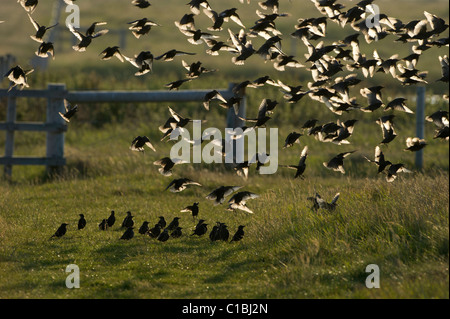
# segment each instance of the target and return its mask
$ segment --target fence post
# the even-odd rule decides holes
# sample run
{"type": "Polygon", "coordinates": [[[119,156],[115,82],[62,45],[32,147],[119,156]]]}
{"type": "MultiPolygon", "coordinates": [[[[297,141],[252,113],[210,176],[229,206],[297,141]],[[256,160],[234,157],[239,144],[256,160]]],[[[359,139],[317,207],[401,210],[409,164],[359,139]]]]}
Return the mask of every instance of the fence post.
{"type": "MultiPolygon", "coordinates": [[[[14,129],[13,125],[16,120],[16,113],[17,115],[16,106],[16,97],[8,96],[7,101],[7,108],[6,123],[9,127],[6,132],[5,151],[5,158],[12,158],[14,150],[14,129]]],[[[10,180],[12,176],[12,164],[4,164],[4,175],[6,179],[10,180]]]]}
{"type": "MultiPolygon", "coordinates": [[[[48,84],[48,94],[47,115],[46,124],[63,125],[65,122],[59,114],[59,112],[63,113],[65,112],[64,99],[64,93],[66,90],[65,84],[48,84]]],[[[46,155],[47,159],[56,159],[57,164],[59,163],[63,163],[64,159],[64,134],[62,130],[58,130],[54,131],[48,131],[46,139],[46,155]]],[[[63,164],[55,165],[51,165],[47,164],[47,173],[51,174],[59,172],[63,164]]]]}
{"type": "MultiPolygon", "coordinates": [[[[416,121],[416,136],[422,140],[425,136],[425,118],[426,90],[425,86],[417,86],[417,98],[416,121]]],[[[416,152],[415,156],[415,165],[417,169],[421,170],[423,167],[423,149],[416,152]]]]}

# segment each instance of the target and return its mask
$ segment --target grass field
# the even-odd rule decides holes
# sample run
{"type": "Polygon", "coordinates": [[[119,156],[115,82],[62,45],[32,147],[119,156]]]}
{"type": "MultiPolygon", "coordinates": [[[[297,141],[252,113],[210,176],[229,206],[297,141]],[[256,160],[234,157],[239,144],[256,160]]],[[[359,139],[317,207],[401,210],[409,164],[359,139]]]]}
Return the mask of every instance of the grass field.
{"type": "MultiPolygon", "coordinates": [[[[387,113],[380,111],[372,113],[352,112],[342,115],[339,120],[358,119],[350,146],[322,143],[309,136],[301,136],[301,145],[281,150],[285,137],[313,116],[322,124],[339,119],[321,104],[306,98],[295,104],[285,103],[278,88],[267,86],[259,89],[247,89],[248,117],[255,117],[262,98],[272,98],[280,102],[268,126],[278,128],[279,164],[295,164],[304,145],[309,146],[305,179],[293,179],[293,171],[280,167],[275,175],[260,176],[252,166],[247,182],[221,164],[187,164],[174,167],[174,177],[161,176],[152,162],[168,155],[172,144],[158,142],[161,137],[158,127],[170,116],[165,103],[83,104],[64,137],[67,165],[59,176],[48,176],[43,167],[14,167],[12,181],[0,179],[0,298],[135,298],[174,299],[259,298],[263,299],[352,298],[449,298],[449,142],[432,139],[436,127],[427,121],[424,134],[429,144],[424,150],[424,166],[422,170],[415,169],[413,153],[403,151],[406,137],[415,135],[415,115],[396,113],[397,138],[382,149],[388,160],[405,165],[413,173],[400,175],[394,183],[388,183],[363,156],[372,158],[375,146],[381,141],[381,130],[374,120],[387,113]],[[195,225],[191,215],[179,211],[197,201],[201,203],[199,217],[207,221],[209,230],[218,221],[227,223],[231,236],[239,225],[246,225],[244,239],[238,243],[211,242],[208,237],[190,236],[195,225]],[[254,214],[226,211],[227,205],[215,206],[204,197],[220,185],[239,185],[261,197],[247,202],[254,214]],[[162,214],[168,221],[177,216],[183,229],[184,236],[162,243],[136,232],[144,220],[154,225],[162,214]],[[163,191],[171,179],[186,176],[201,183],[202,187],[194,186],[179,194],[163,191]],[[317,192],[328,201],[340,192],[336,211],[313,210],[307,198],[317,192]],[[346,175],[327,170],[322,164],[338,153],[352,150],[357,151],[345,160],[346,175]],[[138,135],[148,135],[158,152],[135,153],[129,150],[131,140],[138,135]],[[135,216],[135,237],[129,241],[119,240],[124,230],[119,227],[128,210],[135,216]],[[366,267],[371,263],[380,267],[380,289],[366,289],[366,267]],[[66,266],[76,263],[80,270],[80,289],[66,289],[66,266]],[[101,232],[97,226],[112,210],[116,211],[116,226],[101,232]],[[69,223],[67,234],[60,239],[50,238],[62,222],[69,223]],[[76,226],[80,212],[87,218],[87,228],[78,232],[76,226]]],[[[48,70],[36,70],[29,78],[31,88],[44,88],[51,82],[64,82],[69,90],[159,90],[185,73],[178,63],[155,63],[155,73],[136,79],[133,67],[114,60],[100,61],[97,54],[115,38],[111,36],[98,38],[85,54],[77,54],[70,49],[69,38],[63,36],[55,61],[50,61],[48,70]]],[[[186,85],[186,89],[226,88],[229,83],[255,79],[266,74],[293,84],[307,85],[309,79],[304,70],[280,73],[256,58],[241,68],[231,65],[229,55],[215,60],[200,54],[188,62],[200,59],[208,67],[219,67],[220,75],[206,75],[186,85]]],[[[176,0],[168,0],[151,7],[149,18],[164,25],[139,41],[129,33],[125,53],[131,55],[143,49],[150,49],[156,55],[174,47],[188,51],[193,49],[173,24],[173,16],[179,17],[188,12],[187,6],[175,6],[176,0]],[[168,16],[166,6],[175,8],[168,16]]],[[[29,37],[31,24],[16,0],[2,5],[0,36],[3,42],[0,55],[13,52],[24,66],[29,65],[35,45],[29,37]],[[14,29],[16,37],[7,36],[14,29]]],[[[107,0],[110,6],[98,11],[94,2],[82,1],[82,26],[98,20],[107,20],[110,28],[119,28],[143,13],[125,1],[107,0]]],[[[439,97],[448,93],[448,87],[434,82],[440,75],[438,56],[448,53],[448,48],[432,48],[419,62],[418,69],[429,70],[430,84],[427,88],[426,114],[448,109],[448,102],[439,97]]],[[[378,1],[382,9],[405,21],[423,18],[423,9],[440,15],[448,21],[448,3],[443,1],[403,1],[378,1]]],[[[224,129],[226,111],[214,105],[208,113],[197,103],[175,103],[170,106],[186,117],[208,120],[203,126],[224,129]]],[[[415,112],[415,87],[402,87],[384,75],[378,74],[352,90],[355,96],[361,87],[382,83],[386,88],[383,98],[387,101],[400,96],[408,98],[408,106],[415,112]]],[[[45,134],[16,132],[14,154],[18,156],[45,156],[45,134]]],[[[285,1],[283,10],[293,14],[278,27],[287,35],[298,17],[320,16],[309,1],[285,1]]],[[[45,121],[46,99],[19,99],[18,104],[18,121],[45,121]]],[[[218,10],[237,6],[247,26],[255,22],[254,8],[235,1],[212,1],[218,10]]],[[[409,54],[409,47],[384,45],[392,42],[383,40],[377,47],[382,55],[409,54]]],[[[34,15],[49,22],[51,2],[43,2],[34,15]]],[[[332,42],[342,37],[344,32],[330,24],[328,40],[332,42]]],[[[0,104],[0,120],[4,121],[6,111],[4,99],[0,104]]],[[[5,132],[0,132],[0,149],[4,149],[5,132]]],[[[292,46],[300,58],[305,53],[292,46]]],[[[372,47],[363,47],[369,55],[372,47]]]]}

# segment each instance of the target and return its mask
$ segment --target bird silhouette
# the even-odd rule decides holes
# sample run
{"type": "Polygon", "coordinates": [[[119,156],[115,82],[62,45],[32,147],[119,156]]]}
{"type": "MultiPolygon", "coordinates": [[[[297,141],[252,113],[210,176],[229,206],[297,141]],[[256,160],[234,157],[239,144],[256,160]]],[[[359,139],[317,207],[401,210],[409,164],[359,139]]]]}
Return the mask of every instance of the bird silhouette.
{"type": "Polygon", "coordinates": [[[151,3],[149,1],[145,0],[132,0],[132,4],[137,7],[142,9],[149,8],[147,7],[151,6],[151,3]]]}
{"type": "Polygon", "coordinates": [[[14,87],[18,86],[20,90],[24,90],[22,88],[29,87],[27,79],[27,75],[28,75],[34,71],[34,69],[25,70],[20,67],[20,65],[17,65],[9,70],[3,77],[7,77],[10,81],[10,85],[8,91],[8,92],[12,90],[14,87]]]}
{"type": "Polygon", "coordinates": [[[189,212],[191,213],[194,220],[198,216],[199,210],[199,202],[196,202],[192,204],[194,205],[187,206],[179,212],[189,212]]]}
{"type": "Polygon", "coordinates": [[[178,227],[180,226],[176,227],[170,234],[170,237],[174,238],[178,238],[182,236],[182,227],[178,227]]]}
{"type": "Polygon", "coordinates": [[[115,223],[116,218],[115,217],[115,213],[112,209],[110,216],[107,219],[107,223],[108,227],[112,227],[115,223]]]}
{"type": "Polygon", "coordinates": [[[186,189],[188,186],[192,185],[199,186],[203,186],[199,183],[194,181],[187,178],[179,178],[181,179],[176,179],[171,182],[166,188],[165,190],[167,190],[169,189],[170,191],[175,193],[180,192],[186,189]]]}
{"type": "Polygon", "coordinates": [[[149,229],[148,233],[150,237],[154,238],[158,238],[159,234],[160,235],[162,227],[161,226],[158,222],[153,228],[149,229]]]}
{"type": "Polygon", "coordinates": [[[344,152],[339,154],[334,157],[328,162],[324,162],[323,164],[325,167],[334,171],[338,171],[342,173],[343,174],[345,174],[344,163],[344,158],[345,158],[355,152],[356,151],[352,151],[348,152],[344,152]]]}
{"type": "Polygon", "coordinates": [[[103,55],[101,59],[104,60],[108,60],[112,58],[112,57],[116,57],[119,61],[124,62],[125,60],[125,58],[120,51],[118,46],[114,46],[112,47],[108,47],[101,52],[100,55],[103,55]]]}
{"type": "Polygon", "coordinates": [[[84,215],[85,214],[79,214],[80,217],[78,221],[78,230],[80,230],[84,228],[85,228],[86,224],[87,223],[85,218],[84,215]]]}
{"type": "Polygon", "coordinates": [[[57,24],[47,27],[43,25],[42,26],[37,23],[31,16],[28,12],[28,16],[32,24],[36,31],[36,33],[35,34],[30,36],[34,41],[41,43],[43,42],[43,39],[46,32],[47,31],[52,28],[58,25],[59,24],[57,24]]]}
{"type": "Polygon", "coordinates": [[[245,233],[243,229],[246,226],[242,225],[239,225],[237,230],[233,236],[230,242],[235,242],[239,241],[243,239],[245,233]]]}
{"type": "Polygon", "coordinates": [[[244,186],[220,186],[214,190],[209,194],[206,197],[206,199],[213,200],[215,206],[222,204],[224,202],[225,198],[229,196],[243,187],[244,186]]]}
{"type": "Polygon", "coordinates": [[[368,161],[377,165],[378,167],[378,173],[380,173],[384,171],[388,166],[392,164],[390,161],[385,160],[385,157],[380,147],[376,145],[375,150],[374,160],[372,160],[364,156],[363,157],[368,161]]]}
{"type": "Polygon", "coordinates": [[[191,236],[196,235],[200,237],[207,233],[207,225],[209,224],[204,223],[204,220],[200,220],[193,231],[193,234],[192,232],[191,236]]]}
{"type": "Polygon", "coordinates": [[[70,122],[70,120],[78,111],[78,105],[76,105],[72,106],[68,101],[64,99],[64,101],[65,113],[63,113],[59,112],[59,114],[66,122],[70,122]]]}
{"type": "Polygon", "coordinates": [[[141,234],[144,235],[148,233],[149,229],[149,225],[148,227],[149,222],[148,221],[144,221],[142,225],[140,227],[138,231],[140,235],[141,234]]]}
{"type": "Polygon", "coordinates": [[[170,236],[169,234],[169,230],[167,228],[165,229],[161,232],[157,238],[158,241],[164,242],[168,240],[170,236]]]}
{"type": "Polygon", "coordinates": [[[91,43],[93,39],[101,36],[109,32],[109,30],[108,29],[104,29],[97,32],[95,32],[96,25],[97,26],[106,24],[106,22],[94,22],[87,30],[85,34],[83,34],[75,29],[72,24],[69,24],[68,27],[71,32],[80,42],[72,47],[75,51],[82,52],[86,51],[86,49],[91,43]]]}
{"type": "Polygon", "coordinates": [[[246,202],[250,199],[254,199],[259,197],[259,195],[257,194],[246,191],[241,192],[237,193],[236,194],[232,196],[228,202],[229,204],[229,208],[227,209],[234,211],[238,209],[244,211],[248,213],[253,214],[252,210],[246,206],[246,202]]]}
{"type": "Polygon", "coordinates": [[[104,231],[108,229],[108,224],[107,219],[103,219],[100,223],[99,226],[98,224],[100,230],[104,230],[104,231]]]}
{"type": "Polygon", "coordinates": [[[136,136],[138,137],[134,138],[131,144],[130,149],[133,151],[144,152],[144,146],[146,146],[153,150],[155,153],[156,151],[156,150],[152,144],[147,136],[136,136]]]}
{"type": "Polygon", "coordinates": [[[416,152],[421,150],[427,146],[428,145],[426,141],[417,137],[408,137],[406,140],[406,149],[403,150],[407,151],[416,152]]]}
{"type": "Polygon", "coordinates": [[[134,227],[128,227],[120,238],[122,240],[129,240],[133,238],[134,236],[134,227]]]}
{"type": "Polygon", "coordinates": [[[67,231],[67,228],[68,224],[66,223],[62,223],[56,231],[51,237],[51,238],[55,237],[59,238],[65,235],[67,231]]]}
{"type": "Polygon", "coordinates": [[[181,218],[177,217],[174,217],[173,219],[166,228],[167,230],[172,231],[177,227],[179,226],[179,219],[181,218]]]}
{"type": "Polygon", "coordinates": [[[400,163],[397,164],[392,164],[389,168],[387,172],[386,178],[387,182],[392,182],[397,178],[398,174],[402,172],[405,173],[411,173],[413,172],[405,168],[404,164],[400,163]]]}
{"type": "Polygon", "coordinates": [[[295,174],[294,178],[298,178],[299,177],[303,178],[302,174],[303,174],[306,168],[306,161],[308,154],[308,148],[306,145],[301,152],[299,161],[297,165],[280,165],[280,167],[283,167],[292,169],[296,170],[296,174],[295,174]]]}
{"type": "Polygon", "coordinates": [[[132,213],[129,211],[128,210],[126,214],[127,214],[122,223],[122,228],[129,228],[135,225],[134,224],[132,213]]]}

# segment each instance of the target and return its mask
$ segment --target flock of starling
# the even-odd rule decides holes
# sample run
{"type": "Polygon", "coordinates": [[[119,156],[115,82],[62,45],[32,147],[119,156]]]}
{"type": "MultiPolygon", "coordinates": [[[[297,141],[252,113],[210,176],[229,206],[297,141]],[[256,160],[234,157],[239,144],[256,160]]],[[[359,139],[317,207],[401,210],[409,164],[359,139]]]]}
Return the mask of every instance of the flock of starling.
{"type": "MultiPolygon", "coordinates": [[[[165,242],[171,238],[179,238],[183,236],[183,227],[180,226],[180,217],[174,217],[172,221],[167,224],[164,216],[160,216],[156,224],[151,228],[149,221],[144,221],[138,229],[138,233],[155,239],[161,242],[165,242]]],[[[235,242],[240,241],[244,236],[244,225],[239,225],[236,231],[229,241],[230,233],[226,224],[218,221],[212,228],[208,236],[212,242],[216,241],[235,242]]],[[[129,210],[123,220],[120,228],[125,230],[119,240],[131,240],[134,236],[135,222],[133,219],[134,217],[129,210]]],[[[208,225],[204,219],[199,219],[189,236],[196,236],[201,237],[207,234],[208,230],[208,225]]],[[[110,216],[102,220],[98,225],[99,230],[106,231],[114,226],[116,221],[115,211],[111,211],[110,216]]],[[[59,238],[66,235],[68,223],[62,223],[50,238],[59,238]]],[[[198,202],[193,205],[185,208],[180,212],[191,212],[194,219],[199,215],[198,202]]],[[[79,214],[79,218],[76,229],[81,230],[85,229],[87,222],[84,214],[79,214]]]]}
{"type": "MultiPolygon", "coordinates": [[[[305,59],[286,54],[282,48],[283,34],[276,27],[277,20],[294,14],[280,12],[280,0],[269,0],[258,2],[257,19],[252,26],[244,24],[236,8],[217,11],[205,0],[191,0],[188,4],[189,12],[174,22],[176,27],[194,47],[203,47],[210,56],[229,55],[233,64],[243,67],[248,59],[259,58],[264,63],[271,63],[277,71],[282,72],[288,69],[303,69],[310,72],[312,80],[307,86],[286,84],[279,80],[265,76],[237,83],[233,89],[235,95],[226,99],[216,89],[206,94],[202,103],[207,112],[216,100],[221,108],[233,110],[238,116],[242,90],[249,88],[259,89],[267,85],[279,88],[286,103],[296,103],[306,97],[321,104],[337,116],[347,113],[367,113],[382,112],[376,122],[379,126],[382,134],[379,145],[375,146],[374,158],[365,158],[376,166],[378,173],[385,173],[387,182],[393,182],[399,174],[411,172],[403,163],[393,163],[386,159],[382,149],[397,137],[395,122],[396,112],[409,114],[413,113],[404,97],[396,97],[387,103],[383,97],[384,86],[362,87],[358,93],[366,103],[362,106],[350,90],[379,72],[398,81],[403,86],[428,84],[428,72],[416,68],[418,61],[427,50],[449,46],[449,38],[439,38],[448,29],[448,25],[442,18],[425,11],[422,19],[405,22],[382,13],[378,17],[380,22],[372,26],[367,25],[368,12],[374,12],[374,0],[363,0],[348,9],[336,0],[311,0],[321,16],[314,18],[299,18],[290,35],[304,45],[305,59]],[[412,44],[412,54],[402,58],[397,54],[390,57],[382,57],[375,49],[370,56],[360,52],[360,42],[365,40],[369,44],[384,41],[387,46],[389,39],[397,43],[412,44]],[[330,22],[352,30],[352,34],[332,44],[324,44],[330,22]],[[204,14],[212,23],[203,29],[197,28],[196,18],[204,14]],[[263,43],[259,46],[254,45],[257,40],[263,43]],[[346,75],[342,74],[346,70],[353,73],[346,75]]],[[[349,145],[358,119],[323,123],[316,119],[308,119],[301,128],[302,132],[291,132],[286,138],[284,148],[292,148],[299,143],[302,136],[314,136],[319,142],[349,145]]],[[[175,61],[179,56],[194,57],[196,53],[173,49],[155,56],[149,51],[143,51],[131,57],[125,56],[117,45],[103,50],[100,54],[102,61],[115,57],[122,62],[128,62],[137,69],[135,76],[141,76],[153,72],[154,61],[168,62],[175,61]]],[[[42,26],[31,17],[37,6],[38,0],[18,0],[27,13],[35,32],[30,38],[40,43],[36,56],[55,58],[53,43],[44,41],[46,31],[56,26],[42,26]]],[[[68,29],[79,41],[73,48],[77,52],[86,51],[94,39],[108,33],[108,29],[101,29],[107,22],[94,22],[84,33],[68,25],[68,29]]],[[[256,118],[240,118],[253,125],[241,127],[243,135],[250,130],[267,125],[279,102],[266,98],[261,101],[256,118]]],[[[204,67],[200,61],[189,63],[182,59],[181,64],[186,73],[186,77],[167,84],[168,90],[177,90],[185,83],[195,80],[207,73],[219,71],[204,67]]],[[[434,123],[436,128],[435,139],[449,140],[449,111],[440,110],[426,117],[426,121],[434,123]]],[[[175,129],[184,127],[194,121],[179,114],[169,107],[170,118],[159,129],[163,135],[161,141],[166,140],[175,129]]],[[[139,231],[163,241],[181,234],[181,227],[149,227],[147,222],[139,231]]],[[[233,195],[228,201],[228,209],[254,213],[245,203],[259,196],[246,190],[233,195]]],[[[128,22],[128,28],[136,38],[141,38],[160,25],[151,20],[144,18],[128,22]]],[[[5,75],[11,82],[10,89],[17,86],[21,89],[28,87],[27,76],[34,70],[25,70],[16,65],[5,75]]],[[[270,158],[270,154],[257,154],[255,159],[234,165],[236,173],[247,180],[250,165],[256,163],[257,170],[270,158]]],[[[357,150],[340,153],[322,164],[327,169],[345,174],[344,161],[357,150]]],[[[300,153],[298,163],[280,166],[295,170],[294,178],[303,178],[310,147],[304,145],[300,153]]],[[[241,186],[221,186],[206,196],[217,205],[222,204],[226,197],[239,190],[241,186]]],[[[182,165],[183,161],[165,157],[154,162],[162,176],[172,176],[175,165],[182,165]]],[[[202,186],[199,182],[186,178],[179,178],[171,181],[165,189],[175,193],[180,192],[191,186],[202,186]]],[[[147,136],[137,136],[132,141],[130,150],[144,152],[146,147],[156,152],[156,148],[147,136]]],[[[334,210],[339,196],[339,192],[329,204],[318,195],[307,198],[313,202],[313,209],[334,210]]],[[[427,146],[427,142],[417,137],[406,137],[405,151],[417,152],[427,146]]],[[[211,241],[228,237],[228,231],[225,224],[217,222],[210,234],[211,241]]],[[[449,82],[449,62],[446,54],[438,58],[443,76],[432,81],[449,82]]],[[[66,102],[66,113],[61,115],[67,123],[79,108],[66,102]]],[[[206,234],[207,224],[200,220],[192,235],[206,234]]],[[[132,0],[132,5],[145,10],[152,5],[147,1],[132,0]]],[[[198,216],[198,202],[183,209],[191,212],[194,219],[198,216]]],[[[132,226],[128,228],[121,239],[130,239],[134,235],[132,226]]],[[[243,226],[239,226],[238,234],[233,237],[233,242],[242,238],[243,226]]],[[[106,218],[99,227],[104,229],[110,227],[106,218]]],[[[66,223],[54,235],[64,234],[66,223]]],[[[225,150],[225,140],[216,142],[225,150]]],[[[193,144],[208,138],[204,135],[200,141],[188,141],[193,144]]],[[[63,0],[69,5],[76,1],[63,0]]],[[[238,0],[250,4],[250,0],[238,0]]]]}

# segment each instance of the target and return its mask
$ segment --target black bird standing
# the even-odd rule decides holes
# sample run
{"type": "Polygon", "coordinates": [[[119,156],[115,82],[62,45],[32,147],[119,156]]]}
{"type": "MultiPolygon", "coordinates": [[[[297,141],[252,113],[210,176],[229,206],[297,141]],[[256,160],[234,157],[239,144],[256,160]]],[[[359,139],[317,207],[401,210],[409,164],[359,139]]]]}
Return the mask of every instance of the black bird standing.
{"type": "Polygon", "coordinates": [[[158,222],[153,228],[149,229],[148,233],[150,237],[155,238],[156,238],[160,235],[162,227],[161,226],[158,222]]]}
{"type": "Polygon", "coordinates": [[[218,228],[218,239],[224,241],[228,241],[229,237],[229,232],[227,228],[228,226],[224,223],[219,223],[218,228]]]}
{"type": "Polygon", "coordinates": [[[134,233],[133,228],[135,227],[128,227],[124,233],[121,237],[120,239],[127,240],[129,240],[133,238],[134,237],[134,233]]]}
{"type": "Polygon", "coordinates": [[[174,238],[178,238],[182,236],[182,227],[178,227],[180,226],[176,227],[170,234],[170,237],[174,238]]]}
{"type": "Polygon", "coordinates": [[[159,224],[161,228],[165,228],[166,224],[165,218],[162,216],[160,216],[159,219],[158,224],[159,224]]]}
{"type": "Polygon", "coordinates": [[[124,219],[122,223],[122,228],[128,228],[134,226],[134,222],[132,218],[134,217],[130,211],[129,212],[128,210],[127,215],[124,219]]]}
{"type": "Polygon", "coordinates": [[[149,225],[148,227],[149,222],[148,221],[144,221],[142,225],[141,226],[138,231],[139,231],[140,234],[145,235],[149,230],[149,225]]]}
{"type": "Polygon", "coordinates": [[[67,229],[67,225],[69,224],[65,223],[62,223],[61,225],[51,237],[51,238],[56,237],[60,238],[61,237],[66,234],[67,229]]]}
{"type": "Polygon", "coordinates": [[[167,229],[170,231],[172,231],[177,227],[179,226],[179,219],[180,219],[179,217],[175,217],[172,221],[166,228],[167,229]]]}
{"type": "Polygon", "coordinates": [[[230,242],[230,243],[234,241],[235,242],[239,241],[243,238],[244,234],[244,232],[243,228],[245,227],[244,225],[240,225],[238,228],[238,229],[234,235],[233,236],[230,242]]]}
{"type": "Polygon", "coordinates": [[[170,236],[168,232],[169,231],[167,228],[163,230],[163,231],[157,238],[158,241],[164,242],[168,240],[170,236]]]}
{"type": "Polygon", "coordinates": [[[99,229],[102,230],[107,230],[108,228],[108,224],[107,219],[103,219],[99,225],[99,229]]]}
{"type": "Polygon", "coordinates": [[[84,216],[84,214],[79,214],[80,218],[78,222],[78,230],[79,230],[83,229],[86,225],[86,220],[84,216]]]}
{"type": "Polygon", "coordinates": [[[196,227],[191,235],[191,236],[195,235],[199,236],[203,236],[207,231],[207,225],[209,224],[204,223],[204,220],[203,222],[199,222],[196,226],[196,227]]]}
{"type": "Polygon", "coordinates": [[[111,213],[107,220],[107,225],[108,227],[112,227],[114,224],[116,219],[115,216],[115,212],[113,211],[111,211],[111,213]]]}

